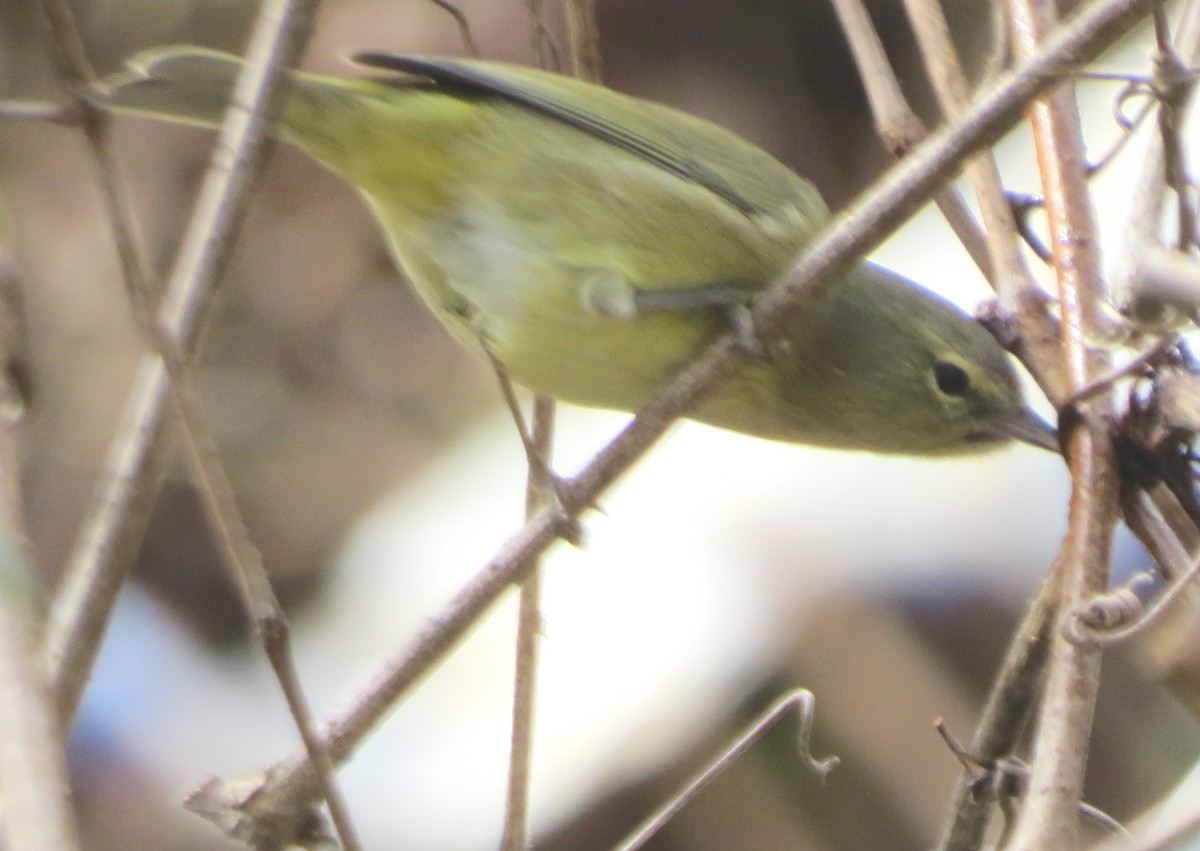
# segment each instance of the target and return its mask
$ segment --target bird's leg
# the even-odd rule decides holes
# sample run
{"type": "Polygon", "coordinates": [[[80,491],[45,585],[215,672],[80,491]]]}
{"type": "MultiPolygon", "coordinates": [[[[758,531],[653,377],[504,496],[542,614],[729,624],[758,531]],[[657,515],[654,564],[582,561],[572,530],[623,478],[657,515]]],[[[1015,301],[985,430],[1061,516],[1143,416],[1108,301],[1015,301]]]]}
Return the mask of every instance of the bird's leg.
{"type": "Polygon", "coordinates": [[[561,538],[579,547],[583,541],[583,531],[578,519],[570,516],[564,509],[564,493],[568,483],[558,476],[534,444],[519,403],[511,377],[503,363],[495,353],[485,335],[476,328],[476,337],[482,350],[491,364],[504,400],[516,427],[530,468],[535,473],[533,480],[542,484],[546,490],[541,494],[543,503],[556,516],[561,538]]]}
{"type": "Polygon", "coordinates": [[[600,315],[624,319],[630,319],[641,313],[667,311],[689,311],[701,309],[717,309],[724,314],[742,349],[749,357],[762,358],[766,356],[765,350],[757,337],[750,309],[751,293],[743,287],[724,283],[648,291],[638,291],[616,275],[602,274],[593,278],[583,289],[584,304],[589,310],[600,315]]]}

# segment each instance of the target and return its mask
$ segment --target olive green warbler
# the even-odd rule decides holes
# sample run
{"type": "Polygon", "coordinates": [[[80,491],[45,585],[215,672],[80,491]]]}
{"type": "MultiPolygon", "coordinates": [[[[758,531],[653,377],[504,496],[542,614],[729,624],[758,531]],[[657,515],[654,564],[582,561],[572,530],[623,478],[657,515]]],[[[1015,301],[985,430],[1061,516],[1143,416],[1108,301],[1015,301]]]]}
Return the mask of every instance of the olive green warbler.
{"type": "MultiPolygon", "coordinates": [[[[570,78],[517,66],[372,52],[356,55],[358,64],[388,73],[380,79],[356,80],[291,72],[277,132],[357,187],[377,218],[399,263],[435,315],[461,343],[497,358],[515,380],[540,393],[584,405],[636,411],[731,324],[754,346],[746,304],[781,277],[830,216],[815,187],[757,147],[702,119],[570,78]]],[[[1025,407],[1010,359],[984,327],[946,301],[878,265],[863,261],[747,363],[739,375],[698,407],[693,419],[761,437],[847,449],[934,455],[980,451],[1012,439],[1056,449],[1053,430],[1025,407]]],[[[127,72],[109,79],[96,99],[110,109],[211,128],[221,121],[242,61],[231,55],[186,46],[155,49],[132,58],[127,72]]]]}

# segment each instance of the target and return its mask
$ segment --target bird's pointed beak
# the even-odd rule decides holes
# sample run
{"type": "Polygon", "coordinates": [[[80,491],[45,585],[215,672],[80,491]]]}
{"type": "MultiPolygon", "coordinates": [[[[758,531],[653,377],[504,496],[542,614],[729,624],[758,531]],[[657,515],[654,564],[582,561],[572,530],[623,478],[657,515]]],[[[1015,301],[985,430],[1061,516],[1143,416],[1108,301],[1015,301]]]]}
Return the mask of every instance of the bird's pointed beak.
{"type": "Polygon", "coordinates": [[[1057,453],[1061,451],[1056,429],[1035,413],[1027,408],[1022,408],[1011,416],[991,423],[998,437],[1016,440],[1057,453]]]}

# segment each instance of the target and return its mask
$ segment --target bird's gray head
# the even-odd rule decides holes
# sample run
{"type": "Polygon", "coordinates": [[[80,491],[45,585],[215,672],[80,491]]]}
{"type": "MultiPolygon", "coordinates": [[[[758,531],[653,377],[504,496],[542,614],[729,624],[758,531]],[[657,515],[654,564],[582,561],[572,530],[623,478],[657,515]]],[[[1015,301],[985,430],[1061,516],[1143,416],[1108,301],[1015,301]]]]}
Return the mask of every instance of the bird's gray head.
{"type": "Polygon", "coordinates": [[[947,301],[882,268],[863,263],[800,318],[789,336],[795,353],[783,390],[797,413],[814,432],[812,442],[874,451],[932,455],[979,452],[1015,439],[1057,451],[1054,430],[1026,407],[1012,359],[982,325],[947,301]]]}

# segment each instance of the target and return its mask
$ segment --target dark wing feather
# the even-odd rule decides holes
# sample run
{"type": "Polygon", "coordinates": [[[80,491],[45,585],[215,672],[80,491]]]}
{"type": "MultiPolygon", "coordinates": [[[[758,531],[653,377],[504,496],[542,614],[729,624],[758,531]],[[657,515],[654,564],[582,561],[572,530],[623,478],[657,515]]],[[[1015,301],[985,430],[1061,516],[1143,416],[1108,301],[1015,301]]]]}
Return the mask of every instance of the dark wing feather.
{"type": "Polygon", "coordinates": [[[533,69],[493,63],[448,60],[381,52],[362,52],[352,58],[357,64],[422,77],[441,87],[479,96],[502,99],[577,129],[714,193],[744,215],[775,215],[784,204],[813,219],[814,227],[828,215],[814,187],[764,152],[728,131],[667,107],[648,104],[601,87],[533,69]]]}

